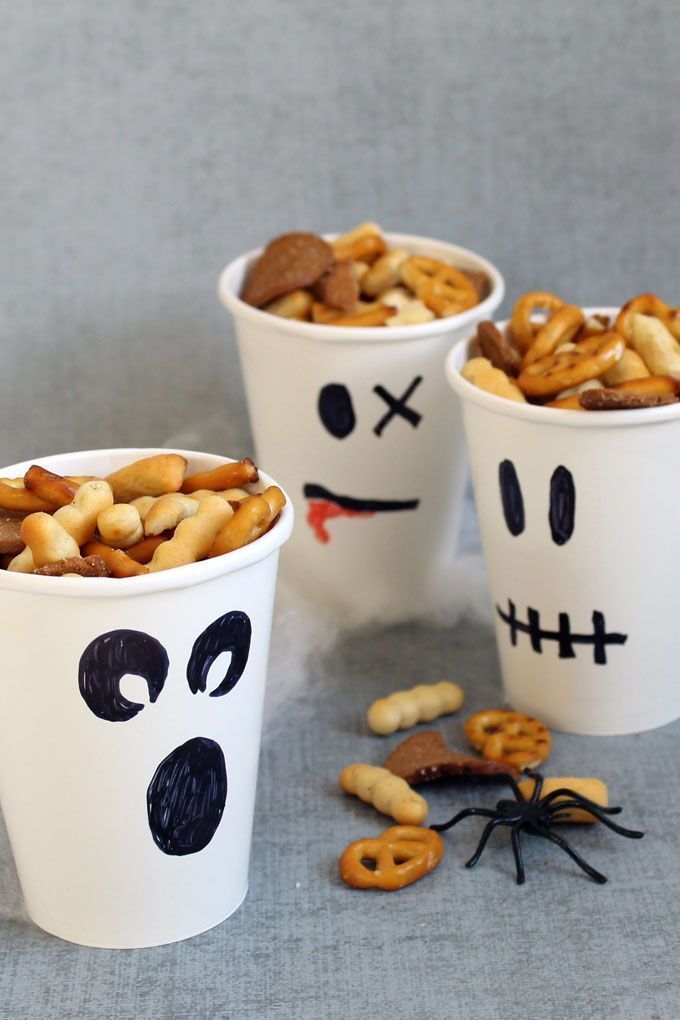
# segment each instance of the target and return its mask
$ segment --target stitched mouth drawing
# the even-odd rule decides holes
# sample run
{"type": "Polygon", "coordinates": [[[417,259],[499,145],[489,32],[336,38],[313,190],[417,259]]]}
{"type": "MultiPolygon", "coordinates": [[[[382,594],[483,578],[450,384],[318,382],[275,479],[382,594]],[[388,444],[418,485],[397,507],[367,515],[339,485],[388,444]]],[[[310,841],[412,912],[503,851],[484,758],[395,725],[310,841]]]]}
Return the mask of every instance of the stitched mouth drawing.
{"type": "Polygon", "coordinates": [[[317,540],[322,543],[329,543],[331,535],[326,526],[328,521],[337,517],[370,517],[377,513],[411,511],[417,509],[420,499],[401,500],[365,499],[335,494],[321,485],[309,483],[304,486],[303,492],[305,497],[309,502],[307,521],[317,540]]]}
{"type": "Polygon", "coordinates": [[[515,603],[508,598],[508,613],[496,605],[496,611],[501,620],[508,626],[511,645],[516,647],[519,633],[527,634],[533,651],[542,655],[544,642],[555,642],[558,647],[558,657],[562,659],[576,658],[575,645],[593,646],[593,663],[606,666],[607,660],[606,648],[611,645],[624,645],[629,635],[615,632],[607,632],[604,614],[598,610],[592,612],[592,633],[574,633],[571,629],[569,613],[560,612],[558,616],[558,630],[550,630],[540,627],[540,611],[527,606],[527,622],[517,619],[515,603]]]}

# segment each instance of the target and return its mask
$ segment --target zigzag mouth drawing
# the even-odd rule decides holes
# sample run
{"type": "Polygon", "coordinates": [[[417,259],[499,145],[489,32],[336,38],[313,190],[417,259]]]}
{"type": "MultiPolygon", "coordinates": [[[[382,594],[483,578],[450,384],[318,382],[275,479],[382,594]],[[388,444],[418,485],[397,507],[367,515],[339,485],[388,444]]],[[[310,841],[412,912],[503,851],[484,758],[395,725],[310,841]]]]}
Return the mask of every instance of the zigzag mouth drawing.
{"type": "Polygon", "coordinates": [[[420,499],[402,500],[390,500],[370,498],[360,498],[336,494],[321,485],[309,483],[304,485],[303,494],[309,502],[307,521],[319,542],[328,543],[332,537],[325,526],[327,521],[335,517],[343,516],[350,517],[368,517],[376,513],[410,511],[416,510],[420,503],[420,499]]]}
{"type": "Polygon", "coordinates": [[[592,646],[594,664],[607,665],[607,647],[626,644],[628,634],[607,631],[604,614],[596,609],[592,614],[592,633],[576,633],[572,631],[569,614],[565,612],[558,613],[558,630],[549,630],[541,627],[539,610],[527,606],[527,623],[517,619],[515,603],[508,598],[508,613],[496,605],[496,611],[501,620],[508,625],[511,645],[516,647],[519,633],[528,634],[532,651],[542,655],[544,642],[555,642],[558,646],[558,657],[562,659],[576,658],[575,645],[592,646]]]}

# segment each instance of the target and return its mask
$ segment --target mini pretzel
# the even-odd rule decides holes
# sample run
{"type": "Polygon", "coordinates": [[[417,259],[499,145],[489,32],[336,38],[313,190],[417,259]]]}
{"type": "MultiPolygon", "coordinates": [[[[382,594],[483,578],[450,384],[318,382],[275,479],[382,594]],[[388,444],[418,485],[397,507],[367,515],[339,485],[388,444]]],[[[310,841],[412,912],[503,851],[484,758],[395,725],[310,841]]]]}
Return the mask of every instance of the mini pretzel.
{"type": "Polygon", "coordinates": [[[619,313],[614,327],[624,338],[630,344],[633,338],[634,328],[633,329],[634,316],[638,314],[654,317],[663,323],[675,339],[680,340],[680,322],[674,312],[668,305],[655,295],[648,293],[637,296],[626,303],[619,313]]]}
{"type": "MultiPolygon", "coordinates": [[[[554,312],[546,324],[539,328],[532,343],[526,351],[522,363],[523,367],[530,365],[542,358],[554,353],[561,344],[570,343],[585,324],[585,318],[581,309],[573,305],[566,305],[554,312]]],[[[603,331],[599,330],[598,335],[603,331]]]]}
{"type": "Polygon", "coordinates": [[[475,306],[478,302],[478,295],[472,282],[458,269],[441,261],[421,256],[412,256],[401,265],[401,277],[404,282],[426,305],[440,317],[448,317],[475,306]]]}
{"type": "Polygon", "coordinates": [[[586,381],[601,376],[619,360],[625,348],[625,342],[617,332],[608,332],[599,337],[592,337],[575,345],[573,350],[541,358],[524,368],[517,381],[520,388],[527,396],[538,397],[548,397],[586,381]]]}
{"type": "Polygon", "coordinates": [[[515,712],[503,710],[483,710],[472,715],[465,724],[465,732],[472,745],[488,759],[507,763],[521,769],[535,768],[550,755],[551,737],[549,730],[535,719],[515,712]]]}
{"type": "Polygon", "coordinates": [[[632,317],[632,327],[631,344],[644,361],[650,372],[655,375],[669,375],[680,378],[680,346],[668,328],[659,318],[635,313],[632,317]]]}
{"type": "Polygon", "coordinates": [[[181,487],[181,493],[190,494],[201,489],[223,490],[258,481],[258,471],[253,461],[248,457],[240,461],[224,464],[210,471],[197,473],[186,477],[181,487]]]}
{"type": "Polygon", "coordinates": [[[172,491],[177,491],[181,488],[187,464],[186,459],[178,454],[160,454],[131,463],[108,475],[106,479],[110,484],[116,503],[130,502],[141,495],[159,496],[172,491]]]}
{"type": "Polygon", "coordinates": [[[345,883],[355,888],[377,888],[387,891],[395,891],[415,882],[436,868],[444,855],[444,844],[438,833],[433,830],[416,826],[394,826],[384,831],[378,839],[360,839],[347,846],[339,860],[340,875],[345,883]],[[375,861],[374,869],[366,867],[364,861],[375,861]]]}
{"type": "Polygon", "coordinates": [[[457,711],[463,703],[464,697],[461,688],[455,683],[443,681],[435,684],[420,684],[410,689],[393,692],[389,696],[375,701],[369,708],[367,714],[367,722],[372,731],[381,735],[387,735],[413,726],[420,722],[429,722],[443,715],[457,711]]]}
{"type": "Polygon", "coordinates": [[[406,781],[394,775],[388,769],[361,763],[355,763],[344,768],[339,778],[340,786],[345,792],[356,796],[363,801],[372,805],[379,811],[394,818],[397,823],[408,825],[420,825],[425,821],[428,811],[427,801],[413,790],[406,781]]]}
{"type": "Polygon", "coordinates": [[[200,503],[197,514],[182,521],[177,525],[173,538],[158,546],[149,565],[149,571],[154,572],[172,568],[197,561],[206,557],[221,529],[234,512],[228,502],[214,495],[200,503]]]}
{"type": "Polygon", "coordinates": [[[520,297],[515,305],[511,320],[511,330],[513,339],[521,353],[526,352],[533,342],[536,333],[540,326],[532,320],[532,316],[537,312],[544,310],[555,312],[564,306],[565,302],[556,295],[550,292],[531,292],[520,297]]]}
{"type": "Polygon", "coordinates": [[[85,544],[83,548],[83,553],[86,557],[95,556],[100,557],[105,563],[112,577],[117,578],[124,578],[148,573],[148,567],[137,562],[122,550],[112,548],[97,540],[93,539],[85,544]]]}
{"type": "Polygon", "coordinates": [[[277,486],[271,486],[260,495],[250,496],[242,502],[232,516],[224,525],[215,539],[209,552],[210,557],[218,556],[242,547],[254,541],[266,532],[285,504],[285,498],[282,491],[277,486]]]}
{"type": "Polygon", "coordinates": [[[39,498],[57,507],[63,506],[71,503],[79,486],[70,480],[37,465],[32,465],[24,477],[25,488],[39,498]]]}
{"type": "Polygon", "coordinates": [[[521,364],[521,356],[511,340],[500,331],[493,322],[487,320],[479,323],[477,329],[477,339],[483,356],[496,368],[504,372],[507,376],[514,377],[518,375],[521,364]]]}
{"type": "Polygon", "coordinates": [[[488,358],[471,358],[461,369],[461,376],[472,384],[495,395],[519,402],[527,402],[521,389],[500,369],[494,368],[488,358]]]}
{"type": "Polygon", "coordinates": [[[361,288],[364,293],[370,296],[377,297],[389,288],[396,286],[401,281],[400,269],[403,263],[411,256],[407,249],[396,248],[386,252],[377,259],[369,269],[362,281],[361,288]]]}
{"type": "Polygon", "coordinates": [[[615,386],[629,380],[638,380],[651,374],[644,361],[636,351],[630,347],[626,347],[619,361],[602,376],[602,381],[605,386],[615,386]]]}
{"type": "MultiPolygon", "coordinates": [[[[544,777],[540,796],[544,797],[561,789],[572,791],[602,807],[608,807],[608,791],[605,783],[599,779],[591,778],[561,777],[544,777]]],[[[598,820],[584,808],[565,809],[563,816],[554,819],[558,821],[572,823],[593,823],[598,820]]],[[[520,790],[527,800],[531,797],[535,786],[535,779],[524,779],[518,785],[520,790]]],[[[569,799],[568,793],[563,796],[555,798],[557,802],[569,799]]]]}
{"type": "Polygon", "coordinates": [[[117,503],[101,511],[97,518],[97,529],[102,540],[107,545],[118,548],[125,549],[140,542],[144,536],[144,530],[138,510],[130,504],[124,503],[117,503]]]}
{"type": "Polygon", "coordinates": [[[201,502],[189,496],[178,493],[171,493],[164,496],[159,497],[148,511],[145,517],[143,531],[146,536],[156,536],[167,530],[172,530],[183,520],[196,514],[201,502]]]}
{"type": "Polygon", "coordinates": [[[263,311],[285,318],[306,320],[308,316],[312,302],[312,295],[306,290],[298,289],[264,306],[263,311]]]}

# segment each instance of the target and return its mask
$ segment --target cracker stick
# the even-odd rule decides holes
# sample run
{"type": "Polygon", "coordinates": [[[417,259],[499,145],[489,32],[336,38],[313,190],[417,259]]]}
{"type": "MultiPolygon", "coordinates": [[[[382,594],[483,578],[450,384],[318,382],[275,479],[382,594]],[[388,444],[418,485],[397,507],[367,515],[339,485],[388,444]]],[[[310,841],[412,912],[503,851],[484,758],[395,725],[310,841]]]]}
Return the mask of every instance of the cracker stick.
{"type": "Polygon", "coordinates": [[[198,501],[180,493],[170,493],[158,498],[146,514],[144,524],[144,533],[148,536],[156,536],[165,531],[172,530],[183,520],[196,514],[200,505],[198,501]]]}
{"type": "MultiPolygon", "coordinates": [[[[48,552],[47,547],[51,536],[58,545],[64,541],[60,537],[59,528],[63,529],[79,548],[94,535],[98,514],[112,504],[113,498],[109,484],[102,480],[94,480],[81,485],[77,490],[72,503],[57,510],[53,515],[53,519],[58,527],[48,531],[44,521],[35,532],[35,541],[41,557],[49,557],[39,562],[35,559],[31,543],[26,540],[26,549],[11,561],[9,569],[16,572],[31,572],[37,567],[73,555],[79,555],[79,551],[66,553],[58,556],[48,552]]],[[[29,515],[28,521],[35,515],[29,515]]]]}
{"type": "MultiPolygon", "coordinates": [[[[21,530],[21,536],[31,554],[34,566],[41,567],[67,558],[80,557],[80,548],[78,544],[59,522],[52,515],[42,512],[29,515],[23,522],[21,530]]],[[[14,569],[12,560],[9,569],[14,569]]]]}
{"type": "Polygon", "coordinates": [[[130,504],[124,503],[117,503],[104,509],[97,517],[97,529],[103,542],[111,547],[125,549],[136,544],[144,538],[144,530],[138,510],[130,504]]]}
{"type": "Polygon", "coordinates": [[[217,495],[206,499],[199,504],[198,512],[194,516],[187,518],[179,523],[172,538],[157,548],[149,565],[150,571],[155,572],[194,562],[205,558],[222,527],[234,513],[229,503],[217,495]]]}
{"type": "Polygon", "coordinates": [[[130,502],[138,496],[159,496],[169,492],[178,491],[182,484],[187,464],[186,459],[178,454],[162,454],[139,460],[121,468],[107,477],[116,502],[130,502]]]}
{"type": "Polygon", "coordinates": [[[258,469],[250,458],[246,458],[240,461],[223,465],[211,471],[198,473],[185,478],[181,488],[182,493],[189,494],[201,489],[222,490],[241,486],[247,483],[258,481],[258,469]]]}

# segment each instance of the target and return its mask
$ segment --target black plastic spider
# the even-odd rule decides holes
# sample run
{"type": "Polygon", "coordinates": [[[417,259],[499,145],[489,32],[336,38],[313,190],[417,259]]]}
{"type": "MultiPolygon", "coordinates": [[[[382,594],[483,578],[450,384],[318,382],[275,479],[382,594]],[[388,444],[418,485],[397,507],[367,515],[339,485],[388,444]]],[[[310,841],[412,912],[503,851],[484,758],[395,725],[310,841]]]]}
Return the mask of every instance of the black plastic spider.
{"type": "Polygon", "coordinates": [[[516,865],[517,883],[522,884],[526,880],[519,837],[521,831],[550,840],[566,852],[592,879],[601,884],[606,882],[607,878],[587,863],[565,839],[550,830],[555,823],[566,821],[565,815],[573,808],[583,808],[619,835],[637,839],[643,837],[643,832],[627,829],[616,824],[607,816],[620,813],[622,807],[605,807],[598,805],[569,788],[559,788],[542,797],[543,777],[538,772],[529,772],[526,777],[534,780],[535,784],[530,798],[526,798],[513,778],[506,774],[494,776],[496,780],[505,779],[514,791],[515,801],[507,799],[498,801],[495,809],[473,807],[462,810],[446,823],[431,825],[432,829],[439,832],[445,831],[469,816],[482,816],[490,819],[483,832],[476,850],[465,866],[472,869],[479,861],[491,833],[499,825],[511,827],[511,841],[516,865]]]}

